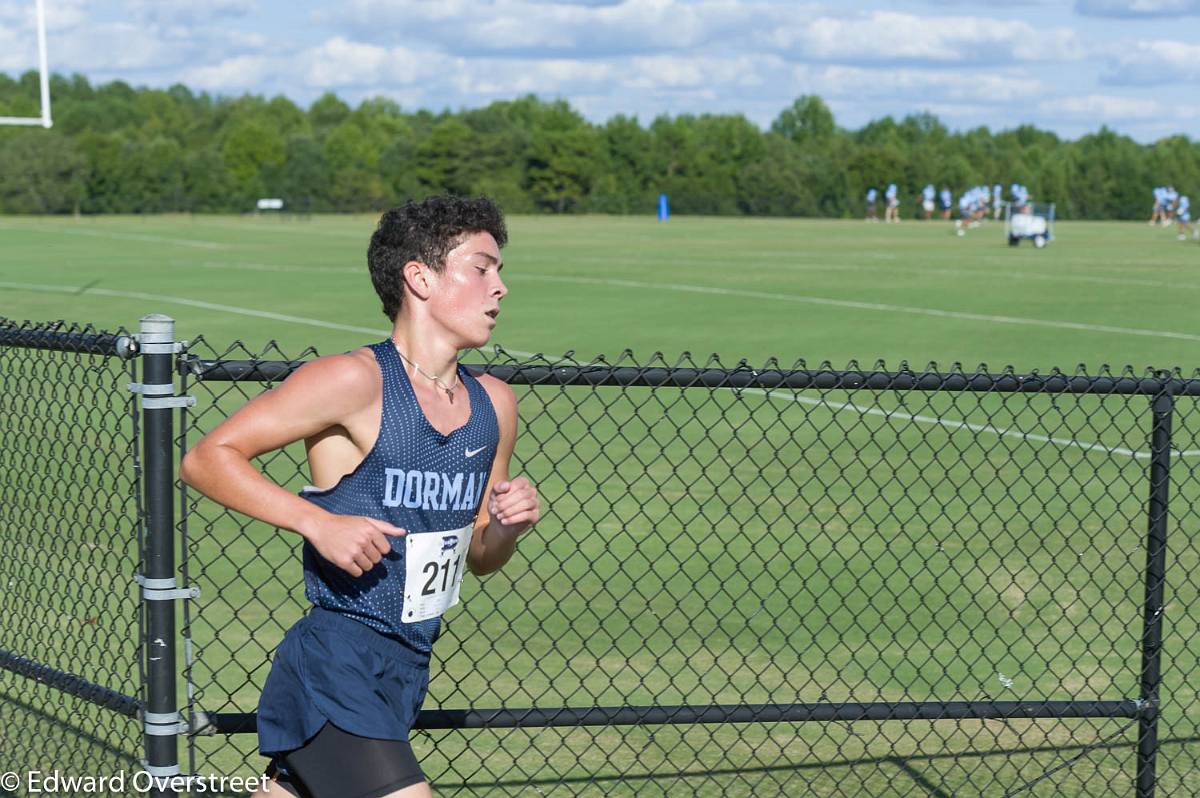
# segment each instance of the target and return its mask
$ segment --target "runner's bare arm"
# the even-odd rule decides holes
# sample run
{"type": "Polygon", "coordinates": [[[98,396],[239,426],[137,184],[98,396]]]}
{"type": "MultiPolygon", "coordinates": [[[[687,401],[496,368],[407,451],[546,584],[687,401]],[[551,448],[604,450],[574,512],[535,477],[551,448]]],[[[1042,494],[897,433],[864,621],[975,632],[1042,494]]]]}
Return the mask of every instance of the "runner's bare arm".
{"type": "Polygon", "coordinates": [[[492,377],[485,375],[479,378],[489,395],[495,409],[499,427],[500,437],[488,484],[484,492],[485,500],[480,508],[467,558],[468,567],[475,575],[485,575],[499,569],[512,557],[518,537],[530,528],[540,518],[540,504],[536,489],[527,478],[520,476],[510,479],[509,470],[517,432],[518,416],[516,396],[508,385],[492,377]]]}
{"type": "Polygon", "coordinates": [[[350,426],[348,420],[367,412],[380,394],[378,369],[356,353],[323,357],[301,367],[276,388],[260,394],[210,432],[186,454],[179,468],[182,480],[224,506],[270,524],[294,531],[312,543],[324,557],[355,577],[370,569],[391,549],[385,536],[404,531],[377,519],[335,515],[272,483],[249,462],[255,457],[338,426],[350,426]]]}

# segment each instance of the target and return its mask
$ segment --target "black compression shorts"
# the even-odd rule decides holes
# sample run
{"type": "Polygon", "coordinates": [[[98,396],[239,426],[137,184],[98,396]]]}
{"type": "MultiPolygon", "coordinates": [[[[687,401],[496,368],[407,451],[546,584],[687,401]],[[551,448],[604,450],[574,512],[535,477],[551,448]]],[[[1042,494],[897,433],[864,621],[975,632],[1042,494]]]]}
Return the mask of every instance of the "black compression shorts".
{"type": "Polygon", "coordinates": [[[286,773],[272,763],[267,775],[274,779],[276,784],[299,798],[377,798],[426,780],[408,741],[374,739],[350,734],[328,722],[324,727],[303,747],[282,755],[286,773]]]}

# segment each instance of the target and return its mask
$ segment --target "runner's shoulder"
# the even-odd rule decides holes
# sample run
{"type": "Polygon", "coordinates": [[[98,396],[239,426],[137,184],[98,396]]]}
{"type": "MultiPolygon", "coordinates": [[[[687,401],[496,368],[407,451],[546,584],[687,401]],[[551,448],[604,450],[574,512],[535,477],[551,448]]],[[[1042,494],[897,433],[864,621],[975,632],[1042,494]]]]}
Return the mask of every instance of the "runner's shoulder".
{"type": "Polygon", "coordinates": [[[307,362],[290,375],[281,387],[290,392],[303,392],[314,401],[327,402],[339,408],[348,409],[369,405],[377,399],[381,392],[382,378],[373,353],[368,346],[345,353],[322,356],[307,362]]]}
{"type": "Polygon", "coordinates": [[[475,369],[469,369],[470,373],[478,380],[487,393],[498,414],[516,413],[517,401],[516,396],[510,385],[494,376],[479,371],[475,369]]]}

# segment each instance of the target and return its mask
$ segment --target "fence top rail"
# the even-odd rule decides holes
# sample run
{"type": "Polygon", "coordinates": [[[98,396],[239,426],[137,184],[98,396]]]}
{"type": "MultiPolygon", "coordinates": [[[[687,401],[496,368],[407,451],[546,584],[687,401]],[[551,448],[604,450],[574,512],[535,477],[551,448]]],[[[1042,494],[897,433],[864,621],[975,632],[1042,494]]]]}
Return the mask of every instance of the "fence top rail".
{"type": "Polygon", "coordinates": [[[0,347],[45,350],[89,354],[126,359],[138,355],[138,344],[135,338],[126,334],[114,334],[94,331],[89,327],[73,327],[66,329],[47,327],[6,327],[0,318],[0,347]]]}
{"type": "MultiPolygon", "coordinates": [[[[1072,394],[1096,394],[1200,396],[1200,378],[1182,378],[1179,371],[1161,371],[1152,376],[1137,376],[1129,370],[1119,375],[1089,375],[1054,372],[1045,374],[885,371],[813,369],[757,369],[743,365],[736,368],[613,365],[602,363],[561,365],[530,363],[465,364],[474,371],[490,374],[512,385],[656,387],[759,389],[806,389],[955,391],[1072,394]]],[[[281,381],[306,362],[302,360],[278,361],[256,360],[207,360],[192,357],[181,362],[180,370],[201,381],[281,381]]]]}

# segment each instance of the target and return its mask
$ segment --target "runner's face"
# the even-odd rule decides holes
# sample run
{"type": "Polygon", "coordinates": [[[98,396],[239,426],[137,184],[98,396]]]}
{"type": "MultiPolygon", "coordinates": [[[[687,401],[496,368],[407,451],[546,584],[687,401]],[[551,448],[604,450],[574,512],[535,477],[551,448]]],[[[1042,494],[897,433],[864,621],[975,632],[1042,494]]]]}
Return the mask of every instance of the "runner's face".
{"type": "Polygon", "coordinates": [[[500,301],[508,292],[500,276],[502,264],[499,248],[490,233],[482,232],[470,234],[448,254],[443,272],[436,279],[436,287],[431,298],[431,309],[447,328],[458,336],[460,348],[472,348],[486,344],[496,323],[500,301]]]}

